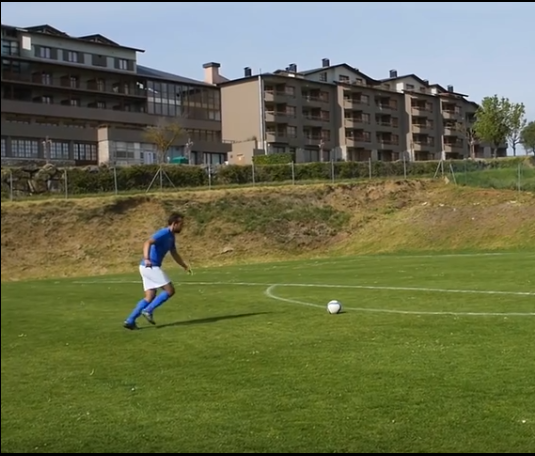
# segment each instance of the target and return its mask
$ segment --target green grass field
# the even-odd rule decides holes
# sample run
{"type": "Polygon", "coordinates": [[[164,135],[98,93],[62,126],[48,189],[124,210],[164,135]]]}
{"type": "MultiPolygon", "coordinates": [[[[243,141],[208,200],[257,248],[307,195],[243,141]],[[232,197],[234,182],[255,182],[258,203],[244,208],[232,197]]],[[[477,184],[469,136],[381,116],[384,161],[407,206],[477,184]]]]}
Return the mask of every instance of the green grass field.
{"type": "Polygon", "coordinates": [[[535,447],[535,284],[533,277],[534,253],[491,254],[375,256],[198,270],[192,278],[168,267],[179,286],[177,295],[156,313],[158,328],[141,324],[142,330],[128,333],[121,324],[141,295],[137,276],[1,284],[2,452],[115,453],[287,452],[352,453],[407,452],[534,453],[535,447]],[[346,311],[339,315],[327,315],[324,304],[331,299],[341,299],[346,311]]]}

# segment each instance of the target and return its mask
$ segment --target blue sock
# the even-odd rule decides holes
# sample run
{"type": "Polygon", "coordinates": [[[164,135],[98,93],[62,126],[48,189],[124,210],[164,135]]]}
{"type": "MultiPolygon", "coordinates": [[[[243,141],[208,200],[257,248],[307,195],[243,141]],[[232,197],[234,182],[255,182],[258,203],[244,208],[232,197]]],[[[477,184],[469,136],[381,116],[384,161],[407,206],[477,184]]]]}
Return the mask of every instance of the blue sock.
{"type": "Polygon", "coordinates": [[[170,298],[169,294],[165,291],[162,291],[152,302],[150,305],[143,310],[147,312],[150,314],[152,314],[156,308],[160,307],[163,304],[170,298]]]}
{"type": "Polygon", "coordinates": [[[129,324],[134,324],[143,311],[149,306],[149,303],[144,299],[142,299],[137,305],[130,315],[127,319],[126,322],[129,324]]]}

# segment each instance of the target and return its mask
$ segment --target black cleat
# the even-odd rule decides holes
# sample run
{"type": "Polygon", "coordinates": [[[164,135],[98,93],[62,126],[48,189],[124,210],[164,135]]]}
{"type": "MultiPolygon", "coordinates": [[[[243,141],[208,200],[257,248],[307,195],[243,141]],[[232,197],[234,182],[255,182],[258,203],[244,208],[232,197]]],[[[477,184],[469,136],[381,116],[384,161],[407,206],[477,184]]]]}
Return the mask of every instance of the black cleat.
{"type": "Polygon", "coordinates": [[[125,322],[123,325],[124,328],[128,330],[137,330],[139,329],[135,323],[131,323],[125,322]]]}

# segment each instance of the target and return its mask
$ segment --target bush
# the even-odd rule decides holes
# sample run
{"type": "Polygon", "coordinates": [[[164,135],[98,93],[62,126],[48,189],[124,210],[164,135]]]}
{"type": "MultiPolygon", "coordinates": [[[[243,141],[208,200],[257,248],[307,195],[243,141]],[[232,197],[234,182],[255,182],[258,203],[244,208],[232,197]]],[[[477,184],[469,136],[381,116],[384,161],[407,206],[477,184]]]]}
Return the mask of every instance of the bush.
{"type": "Polygon", "coordinates": [[[257,165],[270,165],[285,164],[289,164],[293,162],[294,158],[292,154],[288,153],[276,153],[274,154],[262,155],[258,155],[253,157],[253,162],[257,165]]]}
{"type": "MultiPolygon", "coordinates": [[[[200,166],[176,165],[167,165],[162,168],[165,172],[163,183],[165,188],[186,188],[225,185],[241,185],[245,184],[294,181],[314,181],[331,180],[334,174],[336,180],[344,180],[370,178],[402,178],[406,175],[410,177],[432,177],[439,168],[439,162],[433,161],[404,163],[400,162],[337,162],[294,164],[290,163],[260,164],[255,160],[255,166],[228,165],[211,168],[200,166]]],[[[139,165],[114,169],[106,167],[68,168],[65,180],[65,170],[48,165],[40,169],[14,168],[2,168],[2,198],[6,198],[10,193],[11,183],[15,194],[45,194],[51,192],[64,192],[65,181],[67,181],[69,195],[115,192],[115,179],[120,192],[135,191],[145,191],[154,179],[159,169],[158,165],[139,165]]],[[[456,174],[479,171],[517,168],[519,163],[526,163],[526,166],[535,166],[535,159],[513,158],[509,159],[444,162],[444,172],[449,173],[452,169],[456,174]]],[[[265,157],[277,157],[274,161],[286,159],[288,154],[273,154],[265,157]]],[[[157,179],[153,184],[154,189],[159,188],[161,180],[157,179]]]]}

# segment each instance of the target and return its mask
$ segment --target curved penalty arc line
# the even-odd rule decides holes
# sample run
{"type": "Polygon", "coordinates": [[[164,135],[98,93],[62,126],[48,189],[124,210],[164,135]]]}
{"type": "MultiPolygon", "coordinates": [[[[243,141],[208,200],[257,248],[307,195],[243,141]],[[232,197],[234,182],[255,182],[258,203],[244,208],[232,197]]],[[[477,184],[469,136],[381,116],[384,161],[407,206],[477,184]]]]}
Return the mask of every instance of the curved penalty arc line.
{"type": "MultiPolygon", "coordinates": [[[[343,306],[345,310],[360,312],[404,315],[427,316],[455,316],[498,317],[531,317],[535,316],[535,313],[510,313],[488,312],[457,312],[435,311],[407,311],[388,309],[362,308],[348,307],[343,306]]],[[[264,293],[268,298],[282,302],[317,308],[325,308],[325,306],[303,301],[288,298],[284,298],[275,294],[274,290],[279,287],[286,285],[282,284],[275,284],[268,287],[264,293]]]]}

